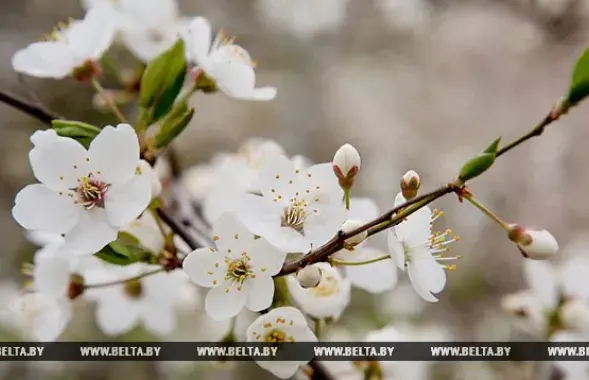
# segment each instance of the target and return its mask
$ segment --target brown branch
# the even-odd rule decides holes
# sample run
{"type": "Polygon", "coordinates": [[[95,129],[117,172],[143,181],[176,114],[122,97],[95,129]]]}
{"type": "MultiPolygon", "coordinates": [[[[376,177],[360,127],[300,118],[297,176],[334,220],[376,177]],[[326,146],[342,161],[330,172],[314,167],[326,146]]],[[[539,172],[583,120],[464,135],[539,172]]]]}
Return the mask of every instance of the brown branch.
{"type": "Polygon", "coordinates": [[[61,119],[61,116],[52,112],[48,110],[44,107],[40,105],[36,105],[27,100],[4,90],[0,90],[0,101],[14,108],[19,110],[28,115],[40,121],[45,124],[51,125],[51,121],[57,119],[61,119]]]}
{"type": "Polygon", "coordinates": [[[335,380],[335,377],[331,375],[325,366],[321,363],[317,361],[313,360],[309,363],[309,365],[313,370],[312,374],[310,378],[312,380],[335,380]]]}

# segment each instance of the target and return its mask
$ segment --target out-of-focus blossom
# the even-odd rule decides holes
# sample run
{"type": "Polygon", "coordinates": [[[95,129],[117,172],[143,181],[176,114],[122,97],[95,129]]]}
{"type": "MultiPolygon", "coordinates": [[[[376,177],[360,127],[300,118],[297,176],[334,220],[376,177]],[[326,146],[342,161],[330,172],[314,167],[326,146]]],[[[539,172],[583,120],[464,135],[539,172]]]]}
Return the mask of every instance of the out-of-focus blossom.
{"type": "Polygon", "coordinates": [[[214,81],[216,86],[226,95],[233,98],[245,100],[267,101],[276,98],[277,91],[275,87],[256,87],[255,63],[244,48],[233,43],[233,39],[229,39],[220,31],[212,42],[212,29],[209,21],[201,17],[196,17],[191,20],[189,25],[182,34],[186,44],[186,51],[188,60],[195,65],[214,81]]]}
{"type": "Polygon", "coordinates": [[[47,78],[61,79],[71,75],[78,80],[88,80],[100,73],[100,67],[98,61],[111,44],[116,32],[116,21],[112,18],[107,6],[102,5],[94,8],[88,12],[83,20],[76,20],[67,25],[62,26],[58,29],[44,42],[36,42],[17,52],[12,58],[12,66],[15,71],[32,76],[47,78]]]}
{"type": "Polygon", "coordinates": [[[108,6],[111,14],[111,18],[116,21],[120,34],[121,41],[137,58],[144,62],[149,61],[173,45],[178,38],[181,30],[187,25],[187,20],[181,17],[176,0],[82,0],[84,7],[90,11],[97,7],[108,6]]]}
{"type": "Polygon", "coordinates": [[[323,0],[319,2],[311,0],[301,0],[297,1],[281,0],[258,0],[256,4],[256,8],[261,18],[274,27],[279,28],[291,33],[297,37],[304,40],[312,38],[320,33],[329,32],[337,32],[343,25],[347,16],[347,8],[348,0],[323,0]]]}
{"type": "Polygon", "coordinates": [[[159,336],[166,336],[172,332],[175,326],[175,311],[176,299],[179,295],[178,289],[188,280],[182,271],[163,272],[147,275],[141,278],[137,277],[162,267],[140,263],[136,263],[125,266],[104,265],[103,267],[87,272],[85,277],[89,284],[98,284],[133,279],[119,284],[96,288],[91,288],[86,291],[87,298],[97,302],[96,311],[96,319],[98,326],[104,334],[113,336],[122,334],[129,331],[141,322],[149,332],[159,336]]]}

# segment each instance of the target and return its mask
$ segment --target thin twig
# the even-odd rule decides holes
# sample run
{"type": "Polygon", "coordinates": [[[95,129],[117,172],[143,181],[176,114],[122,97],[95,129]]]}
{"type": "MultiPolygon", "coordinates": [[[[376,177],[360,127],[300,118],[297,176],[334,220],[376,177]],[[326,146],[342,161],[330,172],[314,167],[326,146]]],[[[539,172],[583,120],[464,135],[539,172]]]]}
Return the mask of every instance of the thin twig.
{"type": "Polygon", "coordinates": [[[0,90],[0,101],[19,110],[28,115],[40,121],[45,124],[51,125],[51,121],[57,119],[61,119],[61,116],[48,110],[44,107],[40,105],[35,105],[26,99],[20,97],[9,92],[4,90],[0,90]]]}

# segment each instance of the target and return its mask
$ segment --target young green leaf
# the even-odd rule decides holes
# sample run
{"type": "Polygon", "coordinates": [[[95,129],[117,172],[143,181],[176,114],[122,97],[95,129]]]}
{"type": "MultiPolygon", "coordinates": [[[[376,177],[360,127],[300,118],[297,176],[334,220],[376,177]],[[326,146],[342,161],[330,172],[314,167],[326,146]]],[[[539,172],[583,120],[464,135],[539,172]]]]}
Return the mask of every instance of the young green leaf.
{"type": "Polygon", "coordinates": [[[566,98],[566,102],[569,106],[573,106],[585,98],[589,93],[589,49],[586,49],[577,61],[573,71],[571,82],[568,94],[566,98]]]}
{"type": "Polygon", "coordinates": [[[87,148],[88,148],[92,140],[99,134],[101,130],[97,127],[93,125],[78,121],[62,120],[52,120],[52,128],[56,131],[58,135],[65,137],[69,137],[74,139],[79,142],[87,148]]]}
{"type": "Polygon", "coordinates": [[[185,129],[192,119],[194,113],[194,109],[190,109],[176,117],[168,120],[162,125],[160,130],[155,138],[155,142],[156,148],[161,149],[166,147],[170,143],[185,129]]]}
{"type": "Polygon", "coordinates": [[[481,153],[466,162],[461,169],[459,175],[459,179],[463,182],[467,181],[478,176],[490,168],[493,164],[495,160],[495,154],[487,153],[481,153]]]}

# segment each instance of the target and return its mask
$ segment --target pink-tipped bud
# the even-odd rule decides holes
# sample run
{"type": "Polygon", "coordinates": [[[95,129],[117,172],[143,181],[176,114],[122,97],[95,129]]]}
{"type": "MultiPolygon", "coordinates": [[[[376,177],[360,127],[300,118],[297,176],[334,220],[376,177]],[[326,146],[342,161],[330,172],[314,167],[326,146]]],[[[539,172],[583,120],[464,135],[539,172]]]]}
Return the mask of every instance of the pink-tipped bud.
{"type": "Polygon", "coordinates": [[[400,186],[403,197],[407,200],[414,198],[417,194],[421,184],[419,175],[413,170],[409,170],[409,171],[405,173],[402,177],[400,182],[400,186]]]}
{"type": "Polygon", "coordinates": [[[353,184],[354,178],[360,170],[361,164],[361,158],[356,148],[351,145],[346,143],[337,150],[333,158],[332,164],[334,172],[339,181],[340,186],[345,189],[349,189],[353,184]]]}
{"type": "Polygon", "coordinates": [[[546,230],[529,229],[519,225],[510,225],[510,230],[508,234],[509,239],[515,242],[524,257],[536,260],[542,260],[547,259],[555,255],[558,251],[558,243],[552,234],[546,230]]]}
{"type": "Polygon", "coordinates": [[[321,279],[322,274],[320,268],[314,265],[310,265],[301,269],[297,272],[296,277],[299,282],[300,286],[305,289],[312,288],[316,287],[319,283],[321,279]]]}

